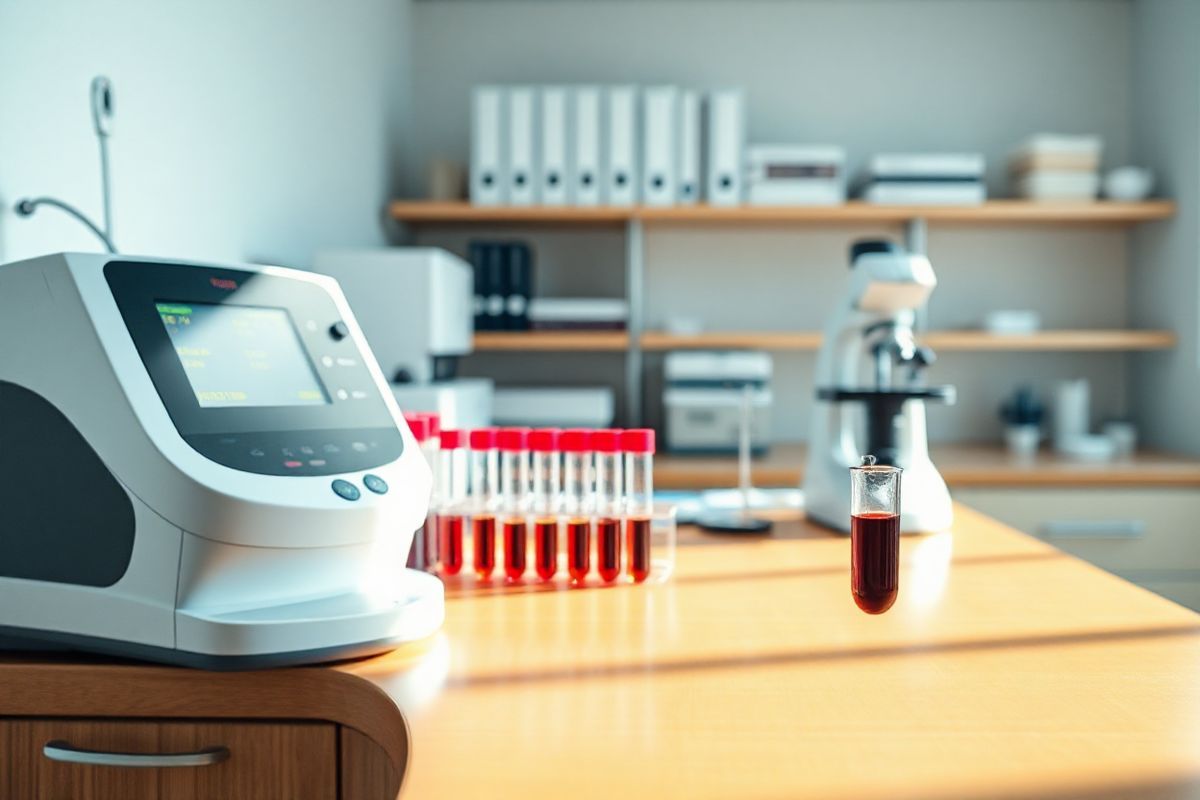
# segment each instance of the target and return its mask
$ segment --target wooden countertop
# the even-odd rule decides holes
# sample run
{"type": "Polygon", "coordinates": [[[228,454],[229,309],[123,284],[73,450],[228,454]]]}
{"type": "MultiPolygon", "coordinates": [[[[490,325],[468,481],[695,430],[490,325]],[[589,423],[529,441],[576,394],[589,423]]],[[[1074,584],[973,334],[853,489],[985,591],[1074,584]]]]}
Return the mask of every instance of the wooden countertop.
{"type": "MultiPolygon", "coordinates": [[[[1140,452],[1128,459],[1094,463],[1069,460],[1043,448],[1032,460],[1017,460],[1001,447],[990,445],[937,445],[931,448],[932,456],[950,487],[1029,486],[1084,487],[1111,486],[1200,487],[1200,459],[1157,452],[1140,452]]],[[[736,458],[728,457],[673,456],[664,454],[655,458],[655,486],[660,489],[690,489],[727,488],[737,484],[736,458]]],[[[754,484],[759,487],[798,486],[802,478],[807,448],[801,445],[777,445],[763,458],[755,459],[752,469],[754,484]]]]}
{"type": "Polygon", "coordinates": [[[587,590],[460,592],[448,598],[446,630],[424,654],[404,651],[337,669],[370,680],[393,697],[412,726],[412,754],[404,797],[771,798],[1200,797],[1200,616],[960,506],[953,534],[903,539],[900,597],[891,611],[875,618],[859,612],[848,595],[848,541],[801,522],[782,524],[772,538],[739,540],[688,534],[674,579],[662,585],[587,590]]]}
{"type": "Polygon", "coordinates": [[[900,599],[889,613],[874,618],[858,611],[848,594],[848,540],[799,521],[779,523],[773,537],[736,539],[683,531],[675,576],[664,584],[580,590],[451,589],[445,628],[436,638],[377,658],[331,666],[244,673],[220,673],[56,656],[8,656],[0,660],[0,716],[84,716],[319,719],[338,722],[376,741],[396,769],[375,779],[389,797],[404,772],[403,797],[740,798],[956,798],[1200,798],[1200,616],[960,506],[953,533],[902,539],[900,599]]]}

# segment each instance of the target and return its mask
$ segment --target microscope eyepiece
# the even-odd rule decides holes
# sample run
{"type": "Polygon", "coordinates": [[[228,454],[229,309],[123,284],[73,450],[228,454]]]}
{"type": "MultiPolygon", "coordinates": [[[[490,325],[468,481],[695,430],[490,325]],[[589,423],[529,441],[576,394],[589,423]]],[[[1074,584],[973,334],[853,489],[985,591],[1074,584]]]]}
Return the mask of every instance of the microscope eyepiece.
{"type": "Polygon", "coordinates": [[[850,265],[853,266],[856,261],[860,256],[871,253],[897,253],[902,252],[900,247],[894,243],[888,240],[878,239],[862,239],[853,243],[850,248],[850,265]]]}

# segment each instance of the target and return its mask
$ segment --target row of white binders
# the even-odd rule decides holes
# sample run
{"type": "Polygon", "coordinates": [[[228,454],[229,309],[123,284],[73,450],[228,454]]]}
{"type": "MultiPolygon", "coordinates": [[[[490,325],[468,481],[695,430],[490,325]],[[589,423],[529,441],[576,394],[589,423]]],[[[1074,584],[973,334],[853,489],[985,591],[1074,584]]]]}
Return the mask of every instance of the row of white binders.
{"type": "Polygon", "coordinates": [[[713,205],[738,205],[743,197],[744,100],[740,89],[701,92],[672,86],[637,87],[633,86],[483,86],[474,88],[472,99],[472,142],[470,172],[470,200],[475,205],[673,206],[706,202],[713,205]]]}

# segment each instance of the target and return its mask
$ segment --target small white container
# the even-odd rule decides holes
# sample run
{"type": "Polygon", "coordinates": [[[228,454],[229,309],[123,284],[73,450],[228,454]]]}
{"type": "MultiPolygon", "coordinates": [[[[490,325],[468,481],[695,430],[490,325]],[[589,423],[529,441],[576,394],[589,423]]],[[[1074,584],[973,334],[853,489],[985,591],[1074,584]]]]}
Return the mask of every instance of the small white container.
{"type": "Polygon", "coordinates": [[[1109,421],[1102,428],[1103,435],[1112,443],[1116,457],[1121,458],[1130,458],[1136,450],[1137,442],[1137,428],[1133,423],[1126,421],[1109,421]]]}
{"type": "Polygon", "coordinates": [[[1103,192],[1106,197],[1113,200],[1129,202],[1143,200],[1151,194],[1154,186],[1154,175],[1149,169],[1132,166],[1124,166],[1108,171],[1103,180],[1103,192]]]}
{"type": "Polygon", "coordinates": [[[1041,431],[1039,425],[1010,425],[1005,428],[1005,441],[1011,455],[1018,458],[1025,459],[1031,458],[1036,454],[1041,438],[1041,431]]]}

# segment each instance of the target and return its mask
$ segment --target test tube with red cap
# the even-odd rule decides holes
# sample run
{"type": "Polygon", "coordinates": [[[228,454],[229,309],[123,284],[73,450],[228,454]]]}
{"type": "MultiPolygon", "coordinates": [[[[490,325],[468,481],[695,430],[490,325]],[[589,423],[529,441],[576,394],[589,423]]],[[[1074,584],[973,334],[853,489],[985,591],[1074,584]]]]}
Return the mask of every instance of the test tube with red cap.
{"type": "Polygon", "coordinates": [[[612,582],[619,577],[621,570],[621,549],[622,481],[621,430],[605,429],[592,432],[592,446],[595,453],[595,519],[597,566],[598,575],[606,582],[612,582]]]}
{"type": "Polygon", "coordinates": [[[624,454],[626,553],[628,574],[636,582],[644,582],[651,574],[651,538],[653,511],[653,457],[655,450],[655,432],[650,429],[624,430],[621,435],[621,448],[624,454]]]}
{"type": "Polygon", "coordinates": [[[439,502],[437,510],[438,530],[438,554],[442,573],[451,576],[459,574],[463,565],[464,515],[467,509],[468,493],[468,465],[466,449],[467,439],[465,430],[442,430],[439,437],[441,449],[439,469],[439,502]]]}
{"type": "MultiPolygon", "coordinates": [[[[431,569],[435,562],[429,555],[433,547],[430,541],[434,516],[431,496],[427,515],[421,527],[414,533],[406,563],[407,568],[422,570],[431,569]]],[[[435,462],[431,457],[429,423],[428,419],[420,415],[406,413],[404,417],[413,436],[431,468],[435,462]]]]}
{"type": "Polygon", "coordinates": [[[523,578],[527,565],[528,538],[527,533],[527,516],[530,498],[529,485],[529,428],[504,428],[498,432],[498,442],[500,454],[501,492],[500,504],[503,514],[503,544],[505,577],[512,583],[523,578]]]}
{"type": "Polygon", "coordinates": [[[437,510],[440,505],[440,462],[441,458],[440,435],[440,417],[437,413],[427,412],[420,412],[416,415],[427,422],[428,435],[423,450],[432,473],[433,479],[430,507],[425,524],[425,551],[424,558],[426,571],[434,571],[437,561],[437,510]]]}
{"type": "Polygon", "coordinates": [[[558,514],[561,507],[560,429],[534,429],[529,436],[532,465],[532,512],[534,521],[535,571],[541,580],[551,580],[558,570],[559,523],[558,514]]]}
{"type": "Polygon", "coordinates": [[[585,580],[590,569],[590,523],[592,476],[592,431],[584,429],[571,429],[561,432],[560,445],[564,453],[564,484],[562,502],[566,522],[568,573],[573,582],[579,583],[585,580]]]}
{"type": "Polygon", "coordinates": [[[474,569],[478,579],[489,579],[494,571],[496,559],[496,515],[499,498],[498,485],[498,430],[493,428],[471,430],[469,437],[471,464],[471,496],[474,569]]]}

